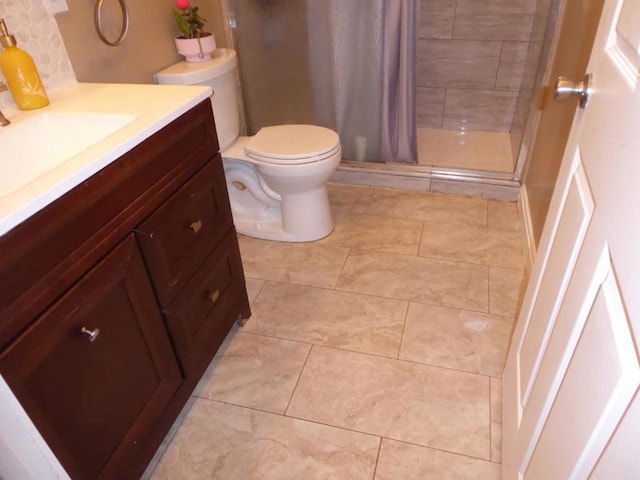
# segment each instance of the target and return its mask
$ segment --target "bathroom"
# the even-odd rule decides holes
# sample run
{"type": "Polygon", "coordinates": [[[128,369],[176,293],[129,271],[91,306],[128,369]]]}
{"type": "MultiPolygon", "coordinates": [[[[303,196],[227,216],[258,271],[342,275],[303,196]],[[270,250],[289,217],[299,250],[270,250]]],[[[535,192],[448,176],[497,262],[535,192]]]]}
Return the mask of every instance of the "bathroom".
{"type": "MultiPolygon", "coordinates": [[[[307,478],[304,473],[291,477],[291,471],[305,472],[309,478],[409,478],[465,472],[467,478],[500,479],[501,443],[501,370],[535,246],[540,242],[560,159],[549,158],[527,166],[533,145],[536,111],[532,108],[534,92],[542,83],[562,0],[531,0],[478,2],[469,0],[422,0],[418,24],[417,137],[418,163],[414,165],[345,159],[328,188],[337,231],[319,243],[289,246],[243,238],[240,245],[255,322],[233,332],[207,374],[218,381],[202,384],[190,404],[193,414],[185,412],[145,474],[149,478],[209,478],[250,478],[265,469],[279,474],[259,478],[307,478]],[[412,418],[388,422],[375,404],[385,405],[389,397],[372,395],[364,389],[384,389],[387,385],[358,379],[369,372],[380,374],[398,390],[423,388],[415,379],[421,375],[446,390],[465,390],[463,414],[452,422],[434,426],[435,434],[424,433],[421,422],[437,421],[413,393],[395,399],[412,418]],[[487,356],[449,354],[471,348],[464,340],[439,351],[435,344],[466,333],[446,326],[458,322],[487,332],[475,347],[487,356]],[[348,403],[331,402],[342,367],[349,373],[337,383],[353,383],[352,396],[366,398],[375,414],[348,403]],[[235,431],[250,423],[269,440],[260,445],[252,435],[228,433],[224,417],[235,431]],[[457,286],[444,293],[428,278],[450,276],[457,286]],[[280,320],[317,315],[319,324],[308,326],[280,320]],[[456,273],[439,269],[445,262],[466,263],[456,273]],[[420,319],[428,317],[437,336],[428,336],[420,319]],[[424,57],[442,59],[437,69],[424,66],[424,57]],[[196,428],[210,420],[216,425],[213,433],[196,428]],[[382,268],[367,277],[367,266],[379,261],[382,268]],[[224,438],[222,450],[205,437],[224,438]],[[528,195],[526,203],[519,196],[522,184],[528,195]],[[296,457],[300,448],[308,455],[302,460],[296,457]],[[281,442],[288,454],[272,446],[281,442]],[[190,426],[181,431],[178,424],[183,421],[190,426]],[[444,367],[433,373],[428,365],[444,367]]],[[[53,18],[44,12],[43,0],[13,1],[0,4],[0,14],[35,59],[49,89],[73,82],[150,83],[155,73],[179,60],[172,43],[177,31],[170,13],[174,0],[128,2],[132,24],[125,46],[113,48],[102,44],[94,32],[92,0],[66,0],[70,10],[53,18]]],[[[236,43],[242,56],[241,4],[269,11],[288,3],[275,0],[196,0],[220,48],[236,43]],[[235,21],[235,29],[225,28],[225,18],[235,21]]],[[[105,33],[116,36],[121,25],[117,2],[105,2],[105,33]]],[[[267,122],[286,122],[290,113],[269,109],[267,122]]],[[[8,94],[0,94],[0,109],[12,105],[8,94]]],[[[255,123],[249,106],[245,105],[248,129],[255,123]]],[[[447,399],[429,399],[440,407],[447,399]]]]}

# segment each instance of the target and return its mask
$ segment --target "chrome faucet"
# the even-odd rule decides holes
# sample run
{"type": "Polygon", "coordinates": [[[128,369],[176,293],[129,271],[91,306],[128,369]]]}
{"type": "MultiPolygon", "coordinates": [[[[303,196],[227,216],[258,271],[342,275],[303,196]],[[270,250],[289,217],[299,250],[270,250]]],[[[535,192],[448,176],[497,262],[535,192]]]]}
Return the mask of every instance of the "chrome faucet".
{"type": "MultiPolygon", "coordinates": [[[[10,124],[11,122],[6,118],[2,112],[1,110],[0,112],[0,127],[4,127],[10,124]]],[[[0,82],[0,92],[2,92],[8,90],[8,86],[4,83],[0,82]]]]}

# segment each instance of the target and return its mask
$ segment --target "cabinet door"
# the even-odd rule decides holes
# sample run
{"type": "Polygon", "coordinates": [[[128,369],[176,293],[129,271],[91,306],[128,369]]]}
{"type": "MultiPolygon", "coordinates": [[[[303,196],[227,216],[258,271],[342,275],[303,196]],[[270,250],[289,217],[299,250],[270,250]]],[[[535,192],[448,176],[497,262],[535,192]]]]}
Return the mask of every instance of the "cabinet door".
{"type": "Polygon", "coordinates": [[[133,236],[129,236],[40,317],[22,336],[0,355],[0,371],[31,418],[73,479],[118,477],[118,471],[135,453],[136,447],[145,437],[181,383],[180,373],[133,236]]]}

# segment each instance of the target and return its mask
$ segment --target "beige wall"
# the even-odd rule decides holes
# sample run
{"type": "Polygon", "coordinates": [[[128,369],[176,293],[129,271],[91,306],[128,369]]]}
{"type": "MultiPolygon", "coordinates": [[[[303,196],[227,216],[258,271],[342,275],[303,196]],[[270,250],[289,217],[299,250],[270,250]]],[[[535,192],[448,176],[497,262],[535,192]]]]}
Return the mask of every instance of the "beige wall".
{"type": "MultiPolygon", "coordinates": [[[[46,11],[43,3],[37,0],[32,1],[16,0],[0,0],[0,18],[5,19],[9,32],[15,35],[19,47],[27,51],[33,57],[47,92],[75,81],[74,73],[55,21],[46,11]]],[[[17,108],[13,100],[11,93],[7,91],[0,94],[0,109],[17,108]]],[[[0,81],[4,80],[0,72],[0,81]]]]}
{"type": "MultiPolygon", "coordinates": [[[[176,54],[173,38],[179,33],[172,17],[171,10],[175,5],[175,0],[127,0],[131,19],[129,35],[123,44],[117,47],[110,47],[101,42],[95,31],[93,21],[93,9],[95,0],[67,0],[70,11],[55,16],[78,81],[93,82],[152,83],[154,73],[183,58],[176,54]]],[[[202,14],[208,21],[207,30],[212,31],[219,46],[226,46],[222,13],[218,0],[199,0],[191,4],[199,6],[202,14]]],[[[114,0],[105,3],[103,15],[106,37],[116,39],[121,23],[118,3],[114,0]]]]}

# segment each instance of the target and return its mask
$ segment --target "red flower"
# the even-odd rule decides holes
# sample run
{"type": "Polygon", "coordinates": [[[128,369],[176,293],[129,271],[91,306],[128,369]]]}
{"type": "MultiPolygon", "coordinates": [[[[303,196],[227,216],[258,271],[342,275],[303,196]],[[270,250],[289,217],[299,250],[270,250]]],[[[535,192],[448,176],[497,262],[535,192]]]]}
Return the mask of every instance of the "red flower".
{"type": "Polygon", "coordinates": [[[190,6],[190,0],[176,0],[176,7],[183,10],[188,9],[190,6]]]}

